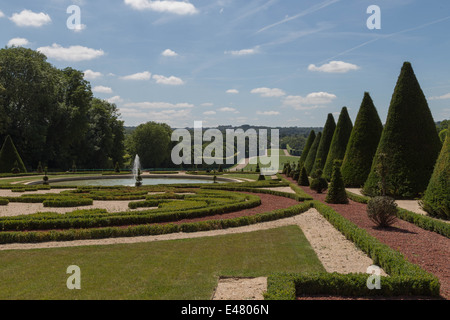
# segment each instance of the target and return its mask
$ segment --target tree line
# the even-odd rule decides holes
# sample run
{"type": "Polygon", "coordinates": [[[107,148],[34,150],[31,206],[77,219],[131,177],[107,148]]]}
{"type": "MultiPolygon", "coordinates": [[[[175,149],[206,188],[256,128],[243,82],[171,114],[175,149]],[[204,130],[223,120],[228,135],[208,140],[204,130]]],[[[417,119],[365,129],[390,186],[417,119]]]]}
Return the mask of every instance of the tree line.
{"type": "Polygon", "coordinates": [[[117,162],[122,166],[125,151],[123,122],[115,105],[94,97],[89,82],[85,80],[82,72],[69,67],[61,70],[48,63],[45,55],[34,50],[18,47],[0,49],[0,140],[4,141],[7,136],[11,137],[28,170],[36,169],[39,162],[51,168],[66,170],[75,165],[82,168],[112,168],[117,162]]]}

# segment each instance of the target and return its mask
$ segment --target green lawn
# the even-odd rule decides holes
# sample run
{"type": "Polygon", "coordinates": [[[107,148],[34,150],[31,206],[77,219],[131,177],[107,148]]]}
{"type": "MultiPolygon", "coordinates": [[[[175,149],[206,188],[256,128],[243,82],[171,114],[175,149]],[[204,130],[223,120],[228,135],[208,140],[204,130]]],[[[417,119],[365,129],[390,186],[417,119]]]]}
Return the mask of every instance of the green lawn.
{"type": "Polygon", "coordinates": [[[163,299],[167,300],[210,299],[219,277],[223,275],[244,276],[266,276],[273,272],[296,272],[325,271],[312,248],[297,225],[286,227],[249,233],[194,239],[135,244],[119,244],[115,245],[16,251],[0,251],[0,299],[163,299]],[[69,275],[65,272],[69,265],[78,265],[81,269],[81,290],[70,290],[65,286],[69,275]]]}
{"type": "MultiPolygon", "coordinates": [[[[279,158],[279,170],[282,170],[285,163],[297,163],[300,157],[280,155],[279,158]]],[[[255,171],[256,167],[256,164],[248,164],[244,169],[244,171],[255,171]]],[[[265,161],[266,161],[267,157],[259,157],[264,159],[262,160],[265,161]]],[[[267,165],[261,165],[261,167],[267,167],[267,165]]]]}

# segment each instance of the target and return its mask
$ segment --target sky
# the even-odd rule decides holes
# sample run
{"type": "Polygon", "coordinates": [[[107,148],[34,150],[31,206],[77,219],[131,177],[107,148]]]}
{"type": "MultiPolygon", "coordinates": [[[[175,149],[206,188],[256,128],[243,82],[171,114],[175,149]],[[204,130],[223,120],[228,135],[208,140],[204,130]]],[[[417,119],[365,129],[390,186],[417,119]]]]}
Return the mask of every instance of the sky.
{"type": "Polygon", "coordinates": [[[205,127],[244,124],[277,127],[323,127],[328,113],[333,113],[337,121],[340,110],[346,105],[354,122],[365,91],[369,92],[383,122],[385,122],[392,94],[403,62],[411,62],[428,102],[435,121],[450,118],[450,0],[208,0],[171,1],[131,0],[72,0],[12,1],[0,0],[0,43],[4,46],[21,46],[42,52],[56,68],[71,67],[84,72],[95,96],[116,104],[126,126],[135,126],[150,121],[166,123],[174,128],[193,127],[195,121],[202,121],[205,127]]]}

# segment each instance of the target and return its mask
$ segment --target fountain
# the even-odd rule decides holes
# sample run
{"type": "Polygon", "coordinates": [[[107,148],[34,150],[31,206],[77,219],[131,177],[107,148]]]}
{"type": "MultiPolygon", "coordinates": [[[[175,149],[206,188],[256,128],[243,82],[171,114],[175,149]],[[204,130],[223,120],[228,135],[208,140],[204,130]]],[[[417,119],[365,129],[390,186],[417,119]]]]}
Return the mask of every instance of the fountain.
{"type": "Polygon", "coordinates": [[[141,168],[140,159],[138,155],[136,155],[133,165],[132,173],[133,173],[134,179],[136,182],[135,181],[135,186],[138,187],[142,185],[141,168]]]}

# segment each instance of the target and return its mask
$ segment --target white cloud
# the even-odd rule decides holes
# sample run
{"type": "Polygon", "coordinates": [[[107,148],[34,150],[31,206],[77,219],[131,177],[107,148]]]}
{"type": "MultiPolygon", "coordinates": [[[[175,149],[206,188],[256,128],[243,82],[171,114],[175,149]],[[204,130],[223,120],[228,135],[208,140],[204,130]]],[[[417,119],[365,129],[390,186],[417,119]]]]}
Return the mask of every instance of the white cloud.
{"type": "Polygon", "coordinates": [[[276,88],[270,89],[272,88],[268,88],[262,87],[264,88],[258,88],[251,90],[251,93],[254,94],[260,94],[262,98],[263,97],[280,97],[286,95],[286,94],[283,90],[276,88]]]}
{"type": "Polygon", "coordinates": [[[207,102],[209,103],[202,103],[201,106],[204,107],[210,107],[214,106],[214,104],[212,103],[207,102]]]}
{"type": "Polygon", "coordinates": [[[230,89],[226,91],[226,93],[231,94],[239,94],[239,91],[235,89],[230,89]]]}
{"type": "Polygon", "coordinates": [[[450,99],[450,93],[448,93],[441,96],[438,96],[430,97],[429,100],[443,100],[450,99]]]}
{"type": "Polygon", "coordinates": [[[179,103],[175,104],[164,102],[140,102],[138,103],[129,103],[125,104],[125,107],[131,107],[147,109],[185,109],[194,108],[194,105],[187,103],[179,103]]]}
{"type": "Polygon", "coordinates": [[[5,16],[4,14],[1,10],[0,12],[0,18],[6,17],[5,16]]]}
{"type": "Polygon", "coordinates": [[[103,50],[98,50],[85,47],[81,46],[72,46],[65,48],[57,44],[53,44],[52,46],[41,47],[36,50],[44,54],[49,58],[53,58],[57,60],[66,61],[70,61],[75,62],[95,59],[105,54],[103,50]]]}
{"type": "Polygon", "coordinates": [[[25,46],[29,44],[29,41],[27,39],[23,38],[14,38],[10,40],[9,41],[7,45],[7,46],[11,47],[12,46],[20,47],[25,46]]]}
{"type": "Polygon", "coordinates": [[[92,91],[98,93],[111,93],[114,91],[109,87],[101,86],[97,86],[93,88],[92,91]]]}
{"type": "Polygon", "coordinates": [[[49,15],[42,12],[38,13],[33,12],[29,10],[24,10],[19,13],[14,13],[9,19],[14,22],[17,26],[22,27],[40,27],[44,25],[48,24],[52,21],[49,15]]]}
{"type": "Polygon", "coordinates": [[[184,83],[185,82],[181,79],[173,76],[167,77],[160,75],[153,75],[153,79],[157,81],[155,82],[159,84],[172,85],[183,85],[184,83]]]}
{"type": "Polygon", "coordinates": [[[224,112],[231,112],[237,114],[240,112],[238,111],[234,108],[228,107],[222,107],[224,108],[220,108],[219,111],[224,112]]]}
{"type": "Polygon", "coordinates": [[[313,64],[309,65],[308,69],[309,71],[313,71],[329,73],[347,73],[347,72],[360,69],[360,67],[354,64],[348,63],[341,61],[332,61],[319,67],[313,64]]]}
{"type": "Polygon", "coordinates": [[[167,49],[161,53],[162,56],[169,57],[175,57],[179,55],[174,51],[170,49],[167,49]]]}
{"type": "Polygon", "coordinates": [[[309,94],[305,97],[299,96],[288,96],[283,100],[283,105],[292,107],[297,110],[307,110],[319,108],[325,105],[330,103],[337,98],[336,95],[325,92],[315,92],[309,94]]]}
{"type": "Polygon", "coordinates": [[[147,71],[144,72],[138,73],[137,73],[129,75],[122,77],[121,78],[121,79],[126,80],[150,80],[151,78],[151,73],[147,71]]]}
{"type": "Polygon", "coordinates": [[[253,55],[259,53],[259,47],[254,47],[256,48],[238,50],[236,51],[225,51],[225,54],[227,54],[235,56],[240,56],[253,55]]]}
{"type": "Polygon", "coordinates": [[[84,78],[87,80],[93,80],[103,76],[103,74],[99,72],[97,72],[93,71],[89,69],[85,71],[84,72],[84,78]]]}
{"type": "Polygon", "coordinates": [[[266,111],[262,112],[258,111],[257,113],[258,115],[269,116],[273,116],[278,115],[281,113],[277,111],[266,111]]]}
{"type": "Polygon", "coordinates": [[[192,15],[198,13],[198,11],[194,5],[188,2],[182,1],[178,1],[164,0],[160,1],[142,0],[124,0],[124,3],[132,7],[133,9],[141,11],[144,10],[149,10],[162,13],[170,13],[180,15],[192,15]]]}
{"type": "Polygon", "coordinates": [[[214,111],[207,111],[202,114],[206,115],[214,115],[217,113],[214,111]]]}
{"type": "Polygon", "coordinates": [[[123,102],[123,99],[119,96],[116,96],[112,97],[106,100],[108,102],[114,104],[123,102]]]}

